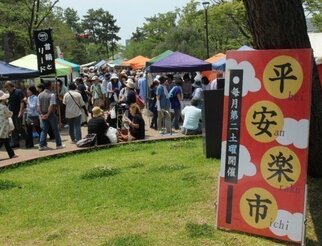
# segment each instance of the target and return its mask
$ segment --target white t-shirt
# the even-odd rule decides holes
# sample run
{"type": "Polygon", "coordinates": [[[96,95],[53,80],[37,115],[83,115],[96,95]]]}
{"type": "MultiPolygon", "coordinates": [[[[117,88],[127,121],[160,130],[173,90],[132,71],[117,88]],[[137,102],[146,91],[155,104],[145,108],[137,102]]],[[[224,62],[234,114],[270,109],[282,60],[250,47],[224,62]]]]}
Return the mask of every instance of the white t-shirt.
{"type": "Polygon", "coordinates": [[[216,79],[210,82],[211,87],[210,85],[210,90],[217,90],[217,79],[216,79]]]}
{"type": "Polygon", "coordinates": [[[64,94],[63,102],[66,106],[65,114],[66,118],[75,118],[81,115],[82,114],[81,107],[83,107],[85,104],[80,93],[76,91],[71,90],[64,94]],[[72,99],[74,98],[74,100],[72,99]],[[72,97],[73,95],[73,98],[72,97]]]}
{"type": "Polygon", "coordinates": [[[203,89],[201,88],[195,88],[195,89],[192,95],[192,98],[198,100],[203,100],[203,89]]]}
{"type": "Polygon", "coordinates": [[[202,116],[201,113],[201,109],[198,108],[194,106],[190,105],[191,106],[186,106],[181,112],[184,117],[183,127],[190,130],[195,130],[197,129],[199,125],[199,121],[200,121],[202,116]]]}

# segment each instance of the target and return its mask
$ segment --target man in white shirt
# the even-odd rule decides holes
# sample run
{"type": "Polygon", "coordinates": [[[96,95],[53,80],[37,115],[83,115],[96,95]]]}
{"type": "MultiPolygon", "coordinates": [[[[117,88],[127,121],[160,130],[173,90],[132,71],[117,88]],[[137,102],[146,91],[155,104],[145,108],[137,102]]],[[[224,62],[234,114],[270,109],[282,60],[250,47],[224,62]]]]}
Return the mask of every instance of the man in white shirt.
{"type": "Polygon", "coordinates": [[[222,72],[218,72],[217,74],[217,78],[210,82],[210,90],[217,90],[218,88],[218,79],[223,78],[223,74],[222,72]]]}
{"type": "Polygon", "coordinates": [[[86,109],[85,104],[80,93],[76,91],[76,86],[73,82],[69,86],[69,91],[64,95],[63,102],[66,106],[65,116],[68,121],[69,129],[69,134],[71,138],[71,141],[75,143],[81,139],[82,139],[81,132],[81,123],[82,107],[85,111],[86,109]]]}
{"type": "Polygon", "coordinates": [[[186,106],[181,112],[184,118],[183,124],[182,127],[182,133],[188,135],[202,134],[200,133],[202,132],[201,127],[202,111],[196,106],[199,104],[198,100],[194,99],[191,100],[191,104],[190,106],[186,106]]]}

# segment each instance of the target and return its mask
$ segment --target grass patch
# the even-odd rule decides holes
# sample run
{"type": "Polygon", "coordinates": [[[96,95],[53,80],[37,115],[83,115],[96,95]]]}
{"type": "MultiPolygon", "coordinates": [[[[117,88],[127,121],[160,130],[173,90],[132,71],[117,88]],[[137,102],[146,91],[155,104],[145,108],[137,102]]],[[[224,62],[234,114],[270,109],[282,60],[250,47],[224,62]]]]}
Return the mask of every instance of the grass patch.
{"type": "MultiPolygon", "coordinates": [[[[25,165],[0,171],[0,180],[19,181],[15,187],[23,183],[23,189],[12,188],[0,192],[0,245],[156,245],[160,246],[177,245],[193,246],[198,245],[258,245],[262,246],[285,245],[268,239],[214,229],[215,218],[214,203],[216,199],[217,180],[220,164],[218,160],[204,158],[203,143],[201,138],[173,141],[163,141],[151,143],[131,144],[84,153],[79,153],[61,158],[54,158],[36,162],[38,165],[25,165]]],[[[309,179],[309,188],[307,234],[308,245],[321,245],[322,189],[321,181],[309,179]]]]}
{"type": "Polygon", "coordinates": [[[101,166],[99,167],[95,167],[85,172],[81,177],[83,179],[93,179],[106,177],[110,177],[116,175],[120,173],[120,169],[119,168],[107,167],[101,166]]]}
{"type": "Polygon", "coordinates": [[[17,187],[21,188],[20,185],[15,182],[7,180],[0,180],[0,191],[3,190],[9,190],[17,187]]]}
{"type": "Polygon", "coordinates": [[[141,168],[145,166],[143,162],[136,162],[132,164],[128,167],[133,169],[140,168],[141,168]]]}
{"type": "Polygon", "coordinates": [[[171,165],[164,165],[154,169],[152,169],[152,171],[167,172],[171,172],[178,171],[188,168],[184,165],[180,164],[173,164],[171,165]]]}
{"type": "Polygon", "coordinates": [[[103,246],[143,246],[148,245],[148,243],[146,239],[141,235],[137,234],[133,234],[135,235],[128,235],[117,237],[113,239],[109,242],[104,243],[103,246]]]}
{"type": "Polygon", "coordinates": [[[198,181],[198,177],[193,173],[187,173],[183,175],[182,180],[192,185],[195,185],[198,181]]]}
{"type": "Polygon", "coordinates": [[[194,141],[190,140],[184,140],[180,141],[171,143],[169,147],[171,148],[169,149],[174,149],[189,148],[196,147],[196,145],[194,141]]]}
{"type": "Polygon", "coordinates": [[[53,241],[62,239],[64,237],[59,233],[53,233],[49,235],[48,235],[46,239],[48,241],[53,241]]]}
{"type": "Polygon", "coordinates": [[[193,238],[207,237],[210,238],[214,236],[215,235],[215,231],[214,226],[213,226],[206,224],[201,224],[189,223],[186,225],[186,229],[190,237],[193,238]]]}

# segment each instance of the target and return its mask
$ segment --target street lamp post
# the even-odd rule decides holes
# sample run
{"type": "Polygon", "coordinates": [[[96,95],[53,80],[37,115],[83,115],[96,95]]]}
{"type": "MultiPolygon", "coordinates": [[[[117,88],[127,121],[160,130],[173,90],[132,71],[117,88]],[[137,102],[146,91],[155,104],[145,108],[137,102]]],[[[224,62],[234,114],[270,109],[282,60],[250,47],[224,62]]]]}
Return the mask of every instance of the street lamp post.
{"type": "Polygon", "coordinates": [[[208,1],[203,1],[202,4],[204,8],[205,12],[205,23],[206,39],[206,53],[208,59],[209,57],[209,42],[208,27],[208,8],[210,4],[208,1]]]}

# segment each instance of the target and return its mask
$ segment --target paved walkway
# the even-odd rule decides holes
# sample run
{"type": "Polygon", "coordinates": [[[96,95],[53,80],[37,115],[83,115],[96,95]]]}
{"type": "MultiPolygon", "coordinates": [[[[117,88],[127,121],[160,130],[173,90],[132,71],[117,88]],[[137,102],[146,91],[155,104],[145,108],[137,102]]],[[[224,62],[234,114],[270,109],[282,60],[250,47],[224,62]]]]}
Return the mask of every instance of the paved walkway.
{"type": "MultiPolygon", "coordinates": [[[[48,144],[49,150],[41,151],[38,150],[38,143],[35,139],[35,147],[32,149],[27,149],[22,147],[15,149],[14,148],[15,154],[19,156],[17,158],[9,159],[6,151],[3,145],[0,151],[0,168],[6,167],[24,162],[29,162],[41,158],[55,156],[64,153],[73,152],[77,153],[78,152],[84,151],[84,148],[78,148],[75,144],[71,143],[70,138],[68,132],[68,128],[62,128],[60,132],[62,139],[62,143],[67,147],[63,149],[56,150],[55,140],[48,140],[48,144]]],[[[163,135],[159,134],[157,130],[150,129],[149,125],[150,123],[148,118],[144,115],[146,126],[146,141],[161,139],[172,138],[184,137],[184,135],[179,132],[174,132],[171,134],[163,135]]],[[[87,126],[82,127],[82,133],[84,137],[87,133],[87,126]]],[[[21,142],[21,146],[24,146],[24,142],[25,141],[21,142]]]]}

